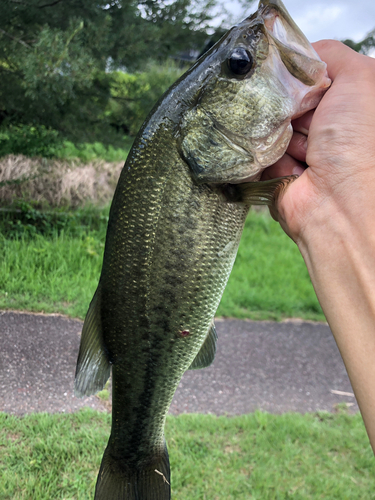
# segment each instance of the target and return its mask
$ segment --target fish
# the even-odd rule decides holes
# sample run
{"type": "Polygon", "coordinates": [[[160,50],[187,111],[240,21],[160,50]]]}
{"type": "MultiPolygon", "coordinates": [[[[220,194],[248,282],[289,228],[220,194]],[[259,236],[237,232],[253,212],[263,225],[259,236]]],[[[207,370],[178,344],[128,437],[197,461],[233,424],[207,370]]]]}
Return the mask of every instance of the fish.
{"type": "Polygon", "coordinates": [[[167,500],[171,498],[170,467],[164,433],[165,418],[179,381],[186,370],[203,368],[211,364],[215,356],[217,339],[214,317],[233,265],[248,211],[252,204],[273,205],[293,177],[260,182],[262,171],[283,156],[292,135],[291,120],[316,107],[330,83],[325,66],[295,23],[280,0],[261,0],[256,12],[232,28],[169,89],[154,107],[139,132],[119,178],[110,211],[101,275],[83,325],[75,379],[75,392],[78,397],[94,394],[103,388],[112,371],[112,421],[110,437],[102,459],[95,490],[95,500],[167,500]]]}

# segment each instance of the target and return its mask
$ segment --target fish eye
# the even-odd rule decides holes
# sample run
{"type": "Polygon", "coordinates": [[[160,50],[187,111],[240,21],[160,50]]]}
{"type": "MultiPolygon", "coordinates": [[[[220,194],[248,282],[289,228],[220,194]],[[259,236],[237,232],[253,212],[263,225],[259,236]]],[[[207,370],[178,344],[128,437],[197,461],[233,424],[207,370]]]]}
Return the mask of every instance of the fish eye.
{"type": "Polygon", "coordinates": [[[239,76],[243,76],[247,74],[252,69],[253,65],[253,57],[246,49],[239,47],[234,50],[230,56],[228,60],[228,67],[232,73],[239,76]]]}

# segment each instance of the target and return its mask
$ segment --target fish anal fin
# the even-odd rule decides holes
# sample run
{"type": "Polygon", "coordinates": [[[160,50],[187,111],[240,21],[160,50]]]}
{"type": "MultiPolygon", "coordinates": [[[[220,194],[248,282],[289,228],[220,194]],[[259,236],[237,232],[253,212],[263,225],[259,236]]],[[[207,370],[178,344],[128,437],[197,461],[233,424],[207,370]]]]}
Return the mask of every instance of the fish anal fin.
{"type": "Polygon", "coordinates": [[[98,287],[90,304],[83,326],[75,376],[75,395],[79,397],[87,396],[95,393],[103,389],[110,375],[110,364],[104,349],[101,325],[100,310],[100,303],[101,297],[100,288],[98,287]]]}
{"type": "Polygon", "coordinates": [[[211,325],[205,340],[195,358],[189,368],[190,369],[198,369],[207,367],[212,364],[214,360],[216,352],[217,333],[215,327],[215,326],[213,321],[211,325]]]}

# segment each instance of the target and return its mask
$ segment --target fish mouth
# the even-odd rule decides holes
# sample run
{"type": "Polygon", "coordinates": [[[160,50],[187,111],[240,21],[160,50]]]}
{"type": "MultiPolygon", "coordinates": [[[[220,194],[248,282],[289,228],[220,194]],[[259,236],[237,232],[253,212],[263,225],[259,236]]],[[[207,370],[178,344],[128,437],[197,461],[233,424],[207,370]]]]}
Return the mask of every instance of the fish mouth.
{"type": "Polygon", "coordinates": [[[268,136],[266,141],[264,137],[254,138],[244,137],[233,133],[210,117],[216,130],[220,133],[223,138],[231,148],[239,153],[244,157],[248,157],[253,164],[254,173],[249,175],[249,171],[245,173],[242,180],[239,176],[233,182],[254,181],[258,181],[260,178],[264,169],[275,162],[283,156],[290,142],[293,132],[290,118],[286,119],[277,129],[274,133],[268,136]]]}
{"type": "MultiPolygon", "coordinates": [[[[299,91],[299,97],[301,97],[299,108],[295,112],[291,118],[294,119],[317,106],[325,92],[331,86],[331,81],[328,76],[326,63],[323,62],[303,33],[293,20],[281,0],[261,0],[258,7],[257,17],[262,19],[265,28],[270,42],[270,46],[274,45],[284,65],[290,74],[305,87],[304,95],[299,91]]],[[[297,85],[298,90],[302,89],[302,85],[297,85]]]]}
{"type": "Polygon", "coordinates": [[[261,170],[258,174],[258,178],[253,180],[258,180],[261,176],[262,171],[267,167],[273,164],[283,156],[288,146],[293,134],[293,130],[290,119],[287,119],[277,130],[274,134],[271,134],[264,142],[264,139],[251,139],[252,148],[255,153],[255,157],[257,165],[261,170]]]}
{"type": "MultiPolygon", "coordinates": [[[[255,181],[260,179],[263,170],[277,161],[283,156],[293,135],[291,121],[311,110],[316,108],[325,93],[331,84],[327,71],[327,65],[321,59],[303,33],[293,20],[286,9],[281,0],[261,0],[256,13],[251,20],[255,24],[262,23],[269,42],[269,56],[264,63],[270,72],[276,75],[285,92],[285,100],[287,111],[284,119],[267,137],[247,138],[246,147],[241,142],[241,146],[250,151],[254,156],[254,165],[258,171],[251,176],[247,176],[245,181],[255,181]]],[[[233,142],[238,144],[238,137],[229,137],[233,142]]]]}

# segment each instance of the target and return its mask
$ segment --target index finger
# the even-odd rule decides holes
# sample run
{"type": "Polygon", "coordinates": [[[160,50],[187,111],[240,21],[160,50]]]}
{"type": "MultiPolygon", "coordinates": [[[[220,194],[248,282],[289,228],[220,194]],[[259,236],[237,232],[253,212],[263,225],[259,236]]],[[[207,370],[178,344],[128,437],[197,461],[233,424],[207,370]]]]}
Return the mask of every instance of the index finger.
{"type": "Polygon", "coordinates": [[[307,136],[309,132],[309,130],[311,123],[315,110],[311,110],[306,113],[300,117],[292,121],[293,130],[301,133],[307,136]]]}

